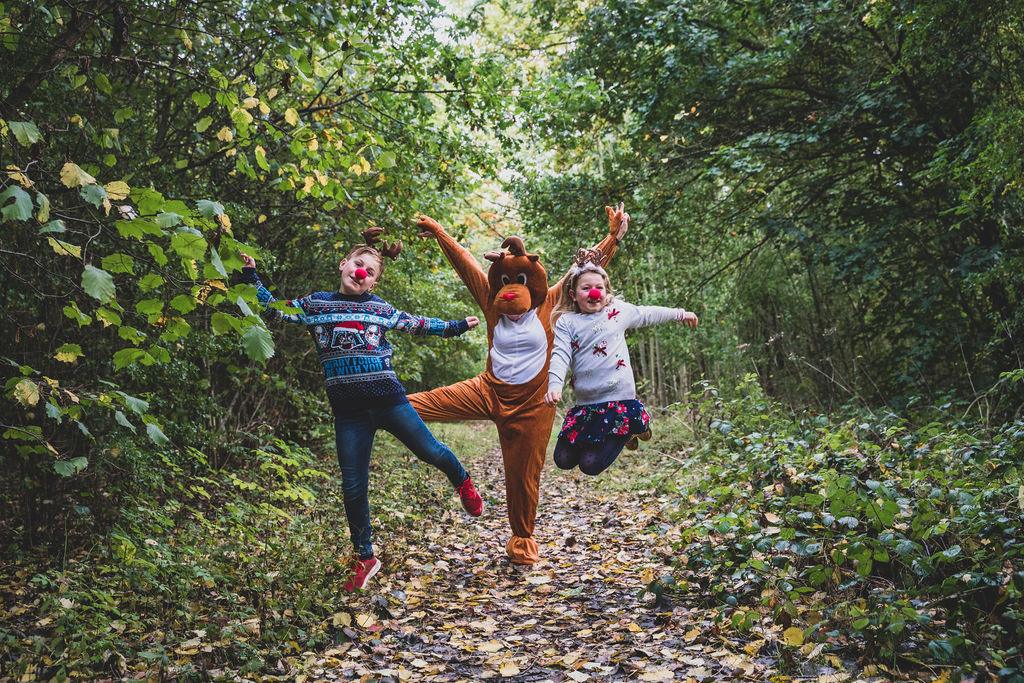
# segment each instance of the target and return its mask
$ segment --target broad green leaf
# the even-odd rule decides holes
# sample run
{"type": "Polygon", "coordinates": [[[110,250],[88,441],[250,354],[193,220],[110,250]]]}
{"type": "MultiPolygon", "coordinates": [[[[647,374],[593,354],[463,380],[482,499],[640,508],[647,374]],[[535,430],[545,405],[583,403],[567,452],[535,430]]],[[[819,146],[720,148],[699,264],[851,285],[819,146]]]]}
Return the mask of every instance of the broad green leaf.
{"type": "Polygon", "coordinates": [[[384,169],[394,167],[396,164],[396,154],[390,151],[384,151],[377,159],[377,163],[378,167],[384,169]]]}
{"type": "Polygon", "coordinates": [[[25,121],[12,121],[7,123],[19,144],[27,147],[38,142],[41,138],[41,134],[38,128],[33,122],[25,121]]]}
{"type": "Polygon", "coordinates": [[[81,247],[57,239],[52,237],[48,237],[47,240],[53,250],[57,255],[64,256],[70,256],[76,258],[81,259],[81,247]]]}
{"type": "Polygon", "coordinates": [[[136,348],[128,348],[117,351],[113,356],[114,369],[119,370],[129,366],[141,360],[149,354],[144,350],[136,348]]]}
{"type": "Polygon", "coordinates": [[[67,460],[58,460],[54,462],[53,469],[59,474],[64,477],[69,477],[82,471],[87,467],[88,461],[86,457],[80,456],[67,460]]]}
{"type": "Polygon", "coordinates": [[[270,166],[267,161],[265,149],[262,146],[258,145],[254,148],[254,155],[257,165],[262,169],[266,171],[270,171],[270,166]]]}
{"type": "Polygon", "coordinates": [[[81,278],[82,286],[86,293],[102,303],[105,303],[113,299],[115,295],[115,287],[112,276],[104,270],[96,268],[90,265],[86,265],[81,278]]]}
{"type": "Polygon", "coordinates": [[[38,232],[39,234],[58,233],[62,233],[66,231],[65,223],[60,219],[56,219],[47,223],[39,228],[38,232]]]}
{"type": "Polygon", "coordinates": [[[114,417],[116,422],[120,425],[131,431],[132,433],[136,433],[136,427],[131,423],[123,412],[116,409],[114,417]]]}
{"type": "Polygon", "coordinates": [[[103,72],[97,72],[94,77],[94,81],[98,90],[107,95],[112,94],[112,86],[108,77],[103,72]]]}
{"type": "Polygon", "coordinates": [[[182,222],[182,216],[173,212],[162,212],[156,216],[156,224],[163,228],[170,228],[182,222]]]}
{"type": "Polygon", "coordinates": [[[225,278],[227,277],[227,273],[216,248],[211,248],[210,253],[210,262],[216,271],[220,276],[225,278]]]}
{"type": "Polygon", "coordinates": [[[266,328],[261,325],[253,325],[242,334],[242,341],[245,351],[249,357],[257,361],[263,362],[270,358],[274,355],[274,347],[271,334],[266,328]]]}
{"type": "Polygon", "coordinates": [[[96,317],[103,323],[103,327],[107,327],[111,325],[120,326],[122,322],[122,318],[117,312],[105,307],[99,307],[95,312],[96,317]]]}
{"type": "Polygon", "coordinates": [[[121,398],[126,406],[135,413],[141,416],[149,410],[149,403],[142,399],[137,398],[122,391],[116,391],[117,395],[121,398]]]}
{"type": "Polygon", "coordinates": [[[141,314],[149,316],[153,315],[157,315],[161,313],[163,309],[163,301],[159,299],[144,299],[136,303],[135,310],[141,314]]]}
{"type": "Polygon", "coordinates": [[[84,355],[79,344],[65,343],[56,350],[54,357],[57,361],[68,363],[75,363],[79,357],[84,355]]]}
{"type": "Polygon", "coordinates": [[[154,260],[158,265],[163,266],[168,263],[168,259],[162,247],[154,243],[147,243],[147,249],[154,260]]]}
{"type": "Polygon", "coordinates": [[[196,303],[193,297],[180,294],[170,300],[170,306],[185,315],[195,309],[196,303]]]}
{"type": "Polygon", "coordinates": [[[146,431],[148,436],[156,445],[161,446],[169,444],[169,440],[157,424],[151,422],[146,424],[146,431]]]}
{"type": "Polygon", "coordinates": [[[171,240],[171,247],[178,255],[185,259],[202,259],[205,254],[207,247],[207,242],[202,236],[189,232],[183,231],[173,234],[171,240]]]}
{"type": "Polygon", "coordinates": [[[2,216],[4,221],[14,220],[25,221],[32,219],[32,201],[30,195],[20,187],[12,184],[0,194],[0,205],[2,205],[2,216]],[[14,201],[9,201],[12,197],[14,201]]]}
{"type": "Polygon", "coordinates": [[[60,177],[62,182],[65,186],[70,188],[88,185],[96,183],[96,179],[92,176],[84,171],[78,166],[71,162],[66,162],[63,166],[60,172],[60,177]]]}
{"type": "Polygon", "coordinates": [[[77,322],[80,327],[89,325],[92,321],[91,317],[80,310],[76,302],[72,302],[63,308],[63,312],[66,317],[77,322]]]}
{"type": "Polygon", "coordinates": [[[101,264],[103,269],[113,273],[125,273],[134,274],[134,259],[130,256],[120,252],[103,257],[101,264]]]}
{"type": "Polygon", "coordinates": [[[131,343],[136,346],[146,339],[146,334],[129,325],[121,325],[118,330],[118,334],[120,338],[131,343]]]}
{"type": "Polygon", "coordinates": [[[193,92],[191,96],[193,101],[199,109],[203,109],[209,105],[211,101],[211,97],[207,93],[201,92],[193,92]]]}
{"type": "Polygon", "coordinates": [[[144,292],[156,289],[162,286],[165,281],[163,277],[154,273],[148,273],[138,281],[138,286],[140,290],[144,292]]]}
{"type": "Polygon", "coordinates": [[[213,121],[212,117],[206,116],[198,120],[195,124],[195,130],[201,133],[206,131],[212,123],[213,121]]]}
{"type": "Polygon", "coordinates": [[[223,215],[225,211],[223,205],[218,202],[209,200],[197,200],[197,208],[201,214],[207,217],[214,218],[212,217],[223,215]]]}
{"type": "Polygon", "coordinates": [[[103,206],[104,202],[109,200],[107,192],[103,186],[96,184],[85,185],[80,191],[80,194],[83,199],[97,208],[103,206]]]}

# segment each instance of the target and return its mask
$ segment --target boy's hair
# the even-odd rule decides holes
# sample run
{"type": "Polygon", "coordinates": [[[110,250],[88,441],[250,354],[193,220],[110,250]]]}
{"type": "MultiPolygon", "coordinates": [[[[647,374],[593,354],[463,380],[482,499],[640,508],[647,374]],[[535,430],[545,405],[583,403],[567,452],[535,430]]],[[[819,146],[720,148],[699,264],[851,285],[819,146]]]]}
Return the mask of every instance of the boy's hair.
{"type": "Polygon", "coordinates": [[[384,255],[392,259],[397,259],[402,249],[402,242],[385,243],[378,238],[385,230],[381,227],[373,227],[362,232],[365,243],[354,246],[343,259],[347,260],[359,255],[367,254],[377,258],[382,274],[385,264],[384,255]]]}
{"type": "Polygon", "coordinates": [[[559,317],[565,313],[570,312],[579,313],[579,308],[577,302],[571,295],[577,284],[580,277],[587,273],[596,273],[601,275],[604,283],[607,295],[614,295],[608,274],[601,265],[603,254],[599,248],[588,249],[580,248],[574,257],[574,262],[563,282],[558,298],[552,310],[551,317],[551,324],[554,325],[559,317]]]}

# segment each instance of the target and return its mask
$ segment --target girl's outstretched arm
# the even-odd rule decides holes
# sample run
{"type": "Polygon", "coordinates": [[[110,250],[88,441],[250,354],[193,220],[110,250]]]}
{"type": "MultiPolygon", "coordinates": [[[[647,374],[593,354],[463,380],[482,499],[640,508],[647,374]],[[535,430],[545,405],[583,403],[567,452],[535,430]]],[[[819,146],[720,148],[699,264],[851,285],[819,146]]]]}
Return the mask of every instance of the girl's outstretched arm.
{"type": "Polygon", "coordinates": [[[419,235],[423,237],[434,237],[437,241],[447,259],[464,283],[480,307],[485,310],[490,302],[488,281],[485,273],[477,261],[470,252],[461,245],[435,220],[429,217],[423,216],[416,222],[421,231],[419,235]]]}
{"type": "Polygon", "coordinates": [[[622,311],[628,328],[632,329],[651,326],[667,322],[681,322],[693,329],[697,328],[698,320],[696,315],[682,308],[676,308],[656,306],[636,306],[620,300],[614,300],[608,305],[609,315],[614,315],[617,309],[622,311]]]}
{"type": "MultiPolygon", "coordinates": [[[[618,207],[605,206],[609,221],[609,234],[595,247],[602,251],[603,256],[601,266],[607,267],[618,248],[620,242],[628,231],[630,216],[624,210],[624,204],[620,202],[618,207]]],[[[568,273],[567,271],[548,292],[548,298],[552,303],[557,299],[568,273]]]]}
{"type": "Polygon", "coordinates": [[[241,274],[241,281],[256,286],[257,290],[257,298],[264,308],[264,317],[275,320],[284,320],[288,322],[306,324],[305,312],[300,300],[285,300],[285,306],[299,309],[301,313],[286,313],[270,305],[277,300],[268,289],[264,286],[257,273],[255,259],[247,254],[241,253],[243,261],[243,268],[241,274]]]}
{"type": "Polygon", "coordinates": [[[543,400],[550,405],[554,405],[560,400],[565,378],[572,359],[571,340],[571,329],[565,318],[560,318],[555,324],[553,349],[548,372],[548,389],[543,400]]]}

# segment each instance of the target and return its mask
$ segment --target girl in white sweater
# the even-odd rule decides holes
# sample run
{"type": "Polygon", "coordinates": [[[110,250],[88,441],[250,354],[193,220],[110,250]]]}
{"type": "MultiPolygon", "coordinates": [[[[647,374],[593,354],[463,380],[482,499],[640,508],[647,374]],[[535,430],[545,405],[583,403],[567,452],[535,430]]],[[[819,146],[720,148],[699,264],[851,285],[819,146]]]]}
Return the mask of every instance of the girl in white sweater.
{"type": "Polygon", "coordinates": [[[559,300],[552,313],[555,339],[549,370],[546,402],[552,406],[560,400],[567,370],[572,370],[572,384],[578,403],[567,414],[555,445],[554,460],[559,469],[570,469],[577,466],[587,475],[597,475],[611,465],[633,435],[649,436],[649,415],[637,397],[625,336],[627,330],[676,320],[694,329],[699,325],[697,316],[683,309],[652,306],[636,306],[614,296],[607,273],[600,265],[602,253],[594,249],[580,249],[563,284],[559,300]]]}

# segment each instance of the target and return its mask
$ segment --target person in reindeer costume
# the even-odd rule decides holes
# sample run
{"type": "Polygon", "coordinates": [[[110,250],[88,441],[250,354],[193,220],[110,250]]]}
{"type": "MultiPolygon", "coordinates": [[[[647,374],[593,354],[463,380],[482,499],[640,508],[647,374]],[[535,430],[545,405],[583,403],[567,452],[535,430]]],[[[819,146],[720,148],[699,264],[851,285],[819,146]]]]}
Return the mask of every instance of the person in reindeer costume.
{"type": "MultiPolygon", "coordinates": [[[[539,560],[538,546],[533,536],[539,490],[539,481],[556,410],[544,401],[553,342],[551,311],[561,289],[561,281],[549,289],[547,274],[537,255],[528,253],[520,237],[508,237],[501,246],[509,251],[492,251],[483,255],[491,264],[486,274],[473,256],[430,217],[421,217],[417,224],[423,237],[435,237],[443,252],[485,314],[489,351],[485,373],[452,385],[410,395],[408,399],[424,421],[492,420],[497,427],[504,465],[509,523],[513,534],[505,548],[514,564],[531,565],[539,560]]],[[[604,256],[602,265],[609,263],[628,227],[628,216],[620,203],[619,208],[605,207],[609,220],[609,233],[598,246],[604,256]]]]}

